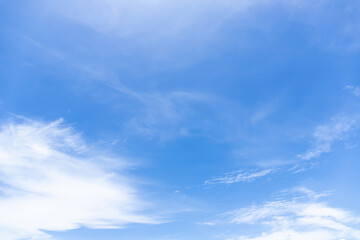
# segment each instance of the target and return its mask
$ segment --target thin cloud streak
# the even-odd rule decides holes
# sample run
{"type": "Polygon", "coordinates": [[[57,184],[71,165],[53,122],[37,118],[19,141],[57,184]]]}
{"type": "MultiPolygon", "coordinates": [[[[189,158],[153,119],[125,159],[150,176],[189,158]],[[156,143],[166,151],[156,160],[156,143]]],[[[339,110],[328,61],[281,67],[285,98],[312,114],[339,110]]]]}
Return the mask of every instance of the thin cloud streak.
{"type": "Polygon", "coordinates": [[[233,172],[226,173],[224,177],[215,178],[208,180],[207,179],[204,183],[205,185],[214,184],[231,184],[241,182],[251,182],[259,178],[261,178],[267,175],[274,173],[276,171],[273,169],[264,169],[266,170],[254,171],[246,171],[242,170],[233,172]]]}

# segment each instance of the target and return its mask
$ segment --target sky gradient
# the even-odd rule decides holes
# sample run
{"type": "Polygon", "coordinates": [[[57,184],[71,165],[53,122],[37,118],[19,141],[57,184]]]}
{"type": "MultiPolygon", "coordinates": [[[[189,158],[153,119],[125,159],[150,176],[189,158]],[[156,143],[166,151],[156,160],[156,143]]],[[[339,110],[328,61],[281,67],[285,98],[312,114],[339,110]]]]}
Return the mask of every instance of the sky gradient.
{"type": "Polygon", "coordinates": [[[353,0],[344,1],[268,0],[182,0],[72,0],[20,0],[0,1],[0,240],[48,239],[55,240],[353,240],[360,239],[360,173],[360,2],[353,0]]]}

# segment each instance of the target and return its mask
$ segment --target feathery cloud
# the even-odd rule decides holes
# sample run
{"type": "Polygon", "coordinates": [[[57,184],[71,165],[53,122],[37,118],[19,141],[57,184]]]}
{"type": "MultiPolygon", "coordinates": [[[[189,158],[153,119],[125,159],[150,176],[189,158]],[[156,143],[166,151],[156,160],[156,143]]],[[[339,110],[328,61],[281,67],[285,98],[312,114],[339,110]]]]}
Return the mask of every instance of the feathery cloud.
{"type": "Polygon", "coordinates": [[[276,171],[273,169],[264,169],[266,170],[252,171],[246,171],[242,170],[226,173],[224,177],[215,178],[208,180],[205,181],[204,184],[229,184],[241,182],[250,182],[262,177],[266,176],[266,175],[274,173],[276,171]]]}
{"type": "Polygon", "coordinates": [[[61,231],[78,228],[82,226],[92,228],[118,228],[130,223],[155,223],[155,220],[139,213],[144,207],[137,195],[136,190],[127,177],[116,173],[116,169],[109,168],[109,161],[118,167],[126,163],[123,159],[114,159],[100,153],[85,143],[79,134],[75,133],[72,128],[64,125],[61,120],[49,123],[28,120],[21,122],[11,122],[1,125],[0,134],[0,238],[4,240],[12,240],[26,238],[38,239],[51,238],[41,230],[61,231]]]}
{"type": "Polygon", "coordinates": [[[298,155],[299,159],[308,160],[318,157],[322,154],[330,151],[332,146],[334,142],[345,139],[348,133],[356,129],[357,125],[357,119],[353,118],[343,115],[332,118],[328,124],[321,125],[316,128],[313,136],[314,142],[313,147],[309,149],[306,153],[298,155]]]}
{"type": "Polygon", "coordinates": [[[249,207],[234,210],[228,213],[231,223],[240,224],[244,224],[259,225],[260,228],[265,227],[262,233],[257,236],[239,236],[227,238],[233,240],[301,240],[303,239],[316,240],[360,239],[360,230],[358,225],[360,222],[360,218],[345,210],[338,208],[330,207],[327,203],[319,201],[320,196],[307,189],[304,189],[302,195],[287,199],[278,200],[274,201],[270,201],[260,205],[255,204],[249,207]]]}

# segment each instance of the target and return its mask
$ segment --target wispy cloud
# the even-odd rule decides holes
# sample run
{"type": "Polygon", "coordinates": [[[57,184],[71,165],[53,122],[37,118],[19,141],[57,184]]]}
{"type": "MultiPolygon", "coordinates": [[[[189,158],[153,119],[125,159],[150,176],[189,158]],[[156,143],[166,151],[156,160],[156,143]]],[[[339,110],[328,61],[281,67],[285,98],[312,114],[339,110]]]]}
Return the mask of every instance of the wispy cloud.
{"type": "Polygon", "coordinates": [[[307,160],[312,159],[318,157],[322,154],[330,151],[333,143],[340,140],[344,140],[347,136],[347,134],[357,128],[357,122],[358,124],[357,118],[342,115],[330,119],[332,120],[327,124],[317,126],[313,135],[313,147],[311,148],[303,154],[299,154],[298,156],[300,159],[307,160]]]}
{"type": "Polygon", "coordinates": [[[255,124],[263,120],[271,114],[273,113],[276,103],[277,102],[268,102],[255,112],[254,111],[253,115],[252,115],[250,120],[252,124],[255,124]]]}
{"type": "Polygon", "coordinates": [[[259,7],[264,6],[278,4],[291,8],[304,9],[311,7],[313,11],[320,4],[311,3],[301,0],[284,1],[264,0],[251,0],[238,1],[230,0],[224,1],[216,0],[211,2],[202,0],[188,0],[180,1],[152,0],[148,1],[140,0],[129,1],[119,0],[120,1],[108,0],[99,1],[95,0],[90,1],[78,0],[74,5],[70,0],[52,2],[50,7],[55,8],[59,12],[69,18],[74,19],[82,23],[90,26],[99,31],[104,32],[114,31],[125,37],[136,35],[152,34],[155,36],[174,35],[187,33],[190,28],[203,28],[210,25],[218,25],[223,21],[237,13],[248,10],[255,6],[259,7]],[[68,8],[69,4],[72,4],[72,8],[68,8]]]}
{"type": "Polygon", "coordinates": [[[56,7],[58,12],[68,17],[90,26],[99,31],[104,32],[115,31],[123,37],[127,37],[137,35],[147,35],[151,33],[156,37],[170,35],[177,35],[180,33],[186,33],[190,27],[198,26],[206,23],[204,22],[205,18],[213,24],[235,11],[240,11],[248,8],[256,4],[270,2],[266,0],[244,1],[218,1],[209,2],[201,0],[190,1],[190,0],[180,1],[168,1],[162,0],[152,1],[136,0],[131,2],[122,0],[118,1],[109,0],[99,1],[88,1],[78,0],[71,10],[67,7],[72,1],[59,1],[52,3],[52,7],[56,7]],[[215,15],[216,13],[220,14],[209,19],[207,16],[211,14],[215,15]]]}
{"type": "Polygon", "coordinates": [[[360,239],[360,230],[356,225],[360,223],[360,218],[343,209],[331,207],[326,202],[318,201],[322,195],[317,194],[307,189],[301,189],[300,193],[289,199],[281,199],[264,203],[259,205],[255,204],[249,207],[234,210],[227,213],[231,223],[249,225],[255,225],[262,229],[262,233],[257,236],[238,236],[227,238],[234,240],[304,240],[302,239],[317,240],[360,239]]]}
{"type": "Polygon", "coordinates": [[[200,92],[180,91],[145,92],[136,91],[125,86],[117,81],[104,81],[103,83],[112,89],[128,97],[139,105],[130,119],[125,123],[125,127],[134,133],[150,138],[157,138],[161,140],[166,140],[178,136],[189,135],[188,125],[184,124],[191,114],[194,114],[194,104],[196,107],[196,103],[203,103],[209,100],[210,96],[200,92]]]}
{"type": "Polygon", "coordinates": [[[276,171],[273,169],[267,169],[263,170],[255,170],[249,171],[241,170],[233,172],[226,173],[224,177],[215,178],[208,180],[205,181],[204,184],[229,184],[241,182],[250,182],[270,174],[274,173],[276,171]]]}
{"type": "MultiPolygon", "coordinates": [[[[232,0],[222,1],[218,0],[214,1],[195,0],[173,1],[160,0],[146,1],[142,0],[126,1],[105,0],[101,1],[95,0],[89,1],[81,0],[75,1],[65,0],[61,1],[42,1],[47,11],[52,11],[54,15],[61,16],[91,28],[98,32],[118,37],[120,41],[126,39],[130,41],[119,47],[127,51],[134,46],[144,52],[151,52],[152,61],[164,60],[162,65],[174,64],[178,66],[184,64],[179,57],[170,57],[175,55],[184,57],[183,52],[195,59],[205,54],[210,42],[217,39],[217,34],[228,21],[235,16],[246,17],[249,13],[258,14],[256,10],[276,7],[287,8],[291,10],[291,18],[297,18],[301,21],[312,24],[318,23],[318,17],[324,15],[320,10],[322,5],[327,5],[323,2],[312,2],[300,0],[286,1],[262,0],[251,0],[238,1],[232,0]],[[312,17],[303,18],[304,13],[312,17]],[[176,59],[176,63],[172,60],[176,59]]],[[[264,29],[263,24],[258,24],[257,29],[264,29]]],[[[243,40],[242,45],[247,46],[249,45],[243,40]]],[[[252,26],[256,25],[252,17],[252,26]]],[[[185,61],[192,61],[190,58],[185,61]]]]}
{"type": "MultiPolygon", "coordinates": [[[[93,29],[99,32],[118,36],[122,39],[132,39],[131,43],[146,51],[156,51],[155,58],[163,58],[166,53],[192,49],[197,46],[196,51],[189,50],[196,53],[215,37],[218,30],[236,15],[244,17],[249,13],[258,14],[258,9],[287,8],[291,19],[295,19],[309,25],[318,27],[321,31],[314,37],[309,40],[314,43],[322,42],[322,46],[358,49],[358,25],[343,19],[339,20],[338,26],[334,26],[331,34],[324,32],[324,29],[328,29],[327,21],[330,3],[326,1],[282,0],[278,1],[272,0],[249,0],[239,1],[231,0],[223,1],[217,0],[213,1],[195,0],[174,1],[158,0],[147,1],[141,0],[127,1],[121,0],[117,1],[113,0],[93,0],[89,1],[81,0],[75,1],[65,0],[61,1],[42,1],[47,11],[51,10],[57,16],[63,16],[93,29]]],[[[257,25],[257,29],[264,29],[263,20],[256,23],[251,17],[251,26],[257,25]]],[[[352,7],[349,2],[347,8],[352,7]]],[[[244,46],[248,45],[243,41],[244,46]]],[[[347,13],[351,13],[343,9],[347,13]]]]}
{"type": "Polygon", "coordinates": [[[62,54],[56,50],[36,40],[24,35],[19,34],[15,32],[16,35],[42,52],[75,68],[82,73],[87,75],[87,81],[92,81],[99,82],[110,89],[115,90],[118,94],[126,97],[129,103],[135,103],[136,108],[131,109],[128,121],[123,125],[131,132],[150,138],[158,138],[162,140],[169,139],[175,136],[187,135],[189,132],[186,127],[181,126],[181,124],[193,110],[190,105],[208,100],[210,96],[200,92],[175,90],[159,91],[141,91],[131,88],[120,82],[119,78],[113,71],[106,71],[88,66],[80,61],[78,61],[65,54],[62,54]]]}
{"type": "Polygon", "coordinates": [[[128,177],[118,173],[125,160],[110,158],[90,146],[70,127],[63,124],[61,120],[49,123],[30,120],[22,121],[12,121],[1,125],[0,134],[0,238],[4,240],[51,238],[41,230],[59,231],[73,229],[83,226],[91,228],[118,228],[130,223],[156,223],[154,219],[139,213],[145,205],[139,199],[135,188],[128,177]],[[117,169],[108,165],[117,166],[117,169]]]}
{"type": "Polygon", "coordinates": [[[189,115],[194,114],[193,109],[194,104],[205,101],[206,97],[204,94],[192,92],[173,91],[167,93],[159,94],[161,93],[139,94],[138,99],[143,107],[134,117],[127,122],[126,126],[137,133],[151,138],[156,137],[162,140],[168,139],[177,136],[182,136],[190,134],[189,126],[184,123],[189,117],[189,115]]]}
{"type": "Polygon", "coordinates": [[[347,85],[344,89],[347,90],[352,94],[359,97],[360,95],[360,87],[356,86],[347,85]]]}
{"type": "MultiPolygon", "coordinates": [[[[282,165],[275,168],[265,168],[257,170],[252,170],[248,171],[242,170],[227,173],[222,177],[218,177],[205,181],[205,184],[229,184],[241,182],[250,182],[274,173],[297,173],[305,171],[315,166],[319,163],[315,161],[307,161],[320,157],[323,153],[327,153],[331,151],[332,147],[336,142],[343,141],[347,141],[358,127],[358,118],[345,115],[339,115],[332,118],[328,123],[315,127],[314,133],[312,135],[312,145],[306,152],[286,161],[277,161],[269,165],[282,165]]],[[[261,165],[265,165],[263,162],[261,165]]]]}

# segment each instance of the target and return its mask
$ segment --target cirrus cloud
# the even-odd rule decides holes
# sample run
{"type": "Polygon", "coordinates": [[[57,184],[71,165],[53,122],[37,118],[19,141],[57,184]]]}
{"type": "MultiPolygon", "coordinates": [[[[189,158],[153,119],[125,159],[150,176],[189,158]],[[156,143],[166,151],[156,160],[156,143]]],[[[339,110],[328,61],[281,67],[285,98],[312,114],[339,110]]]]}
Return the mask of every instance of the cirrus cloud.
{"type": "Polygon", "coordinates": [[[345,239],[347,240],[360,239],[360,230],[359,228],[360,218],[350,212],[340,208],[331,207],[325,202],[318,200],[324,194],[317,194],[310,190],[302,188],[296,190],[301,193],[291,198],[280,199],[266,202],[260,205],[256,204],[245,208],[237,209],[227,213],[230,218],[230,223],[240,224],[255,225],[263,229],[261,234],[250,236],[237,236],[228,238],[228,240],[299,240],[307,239],[312,240],[334,240],[345,239]]]}
{"type": "Polygon", "coordinates": [[[72,128],[63,124],[61,120],[49,123],[44,123],[37,121],[25,120],[21,122],[11,122],[1,125],[0,134],[0,238],[4,240],[11,240],[27,238],[35,239],[52,238],[41,230],[57,231],[75,229],[80,227],[99,228],[119,228],[130,223],[156,223],[154,219],[140,213],[145,205],[139,199],[136,189],[131,183],[129,178],[119,173],[120,169],[109,168],[109,161],[116,166],[121,166],[127,162],[122,159],[110,158],[89,146],[72,128]]]}

